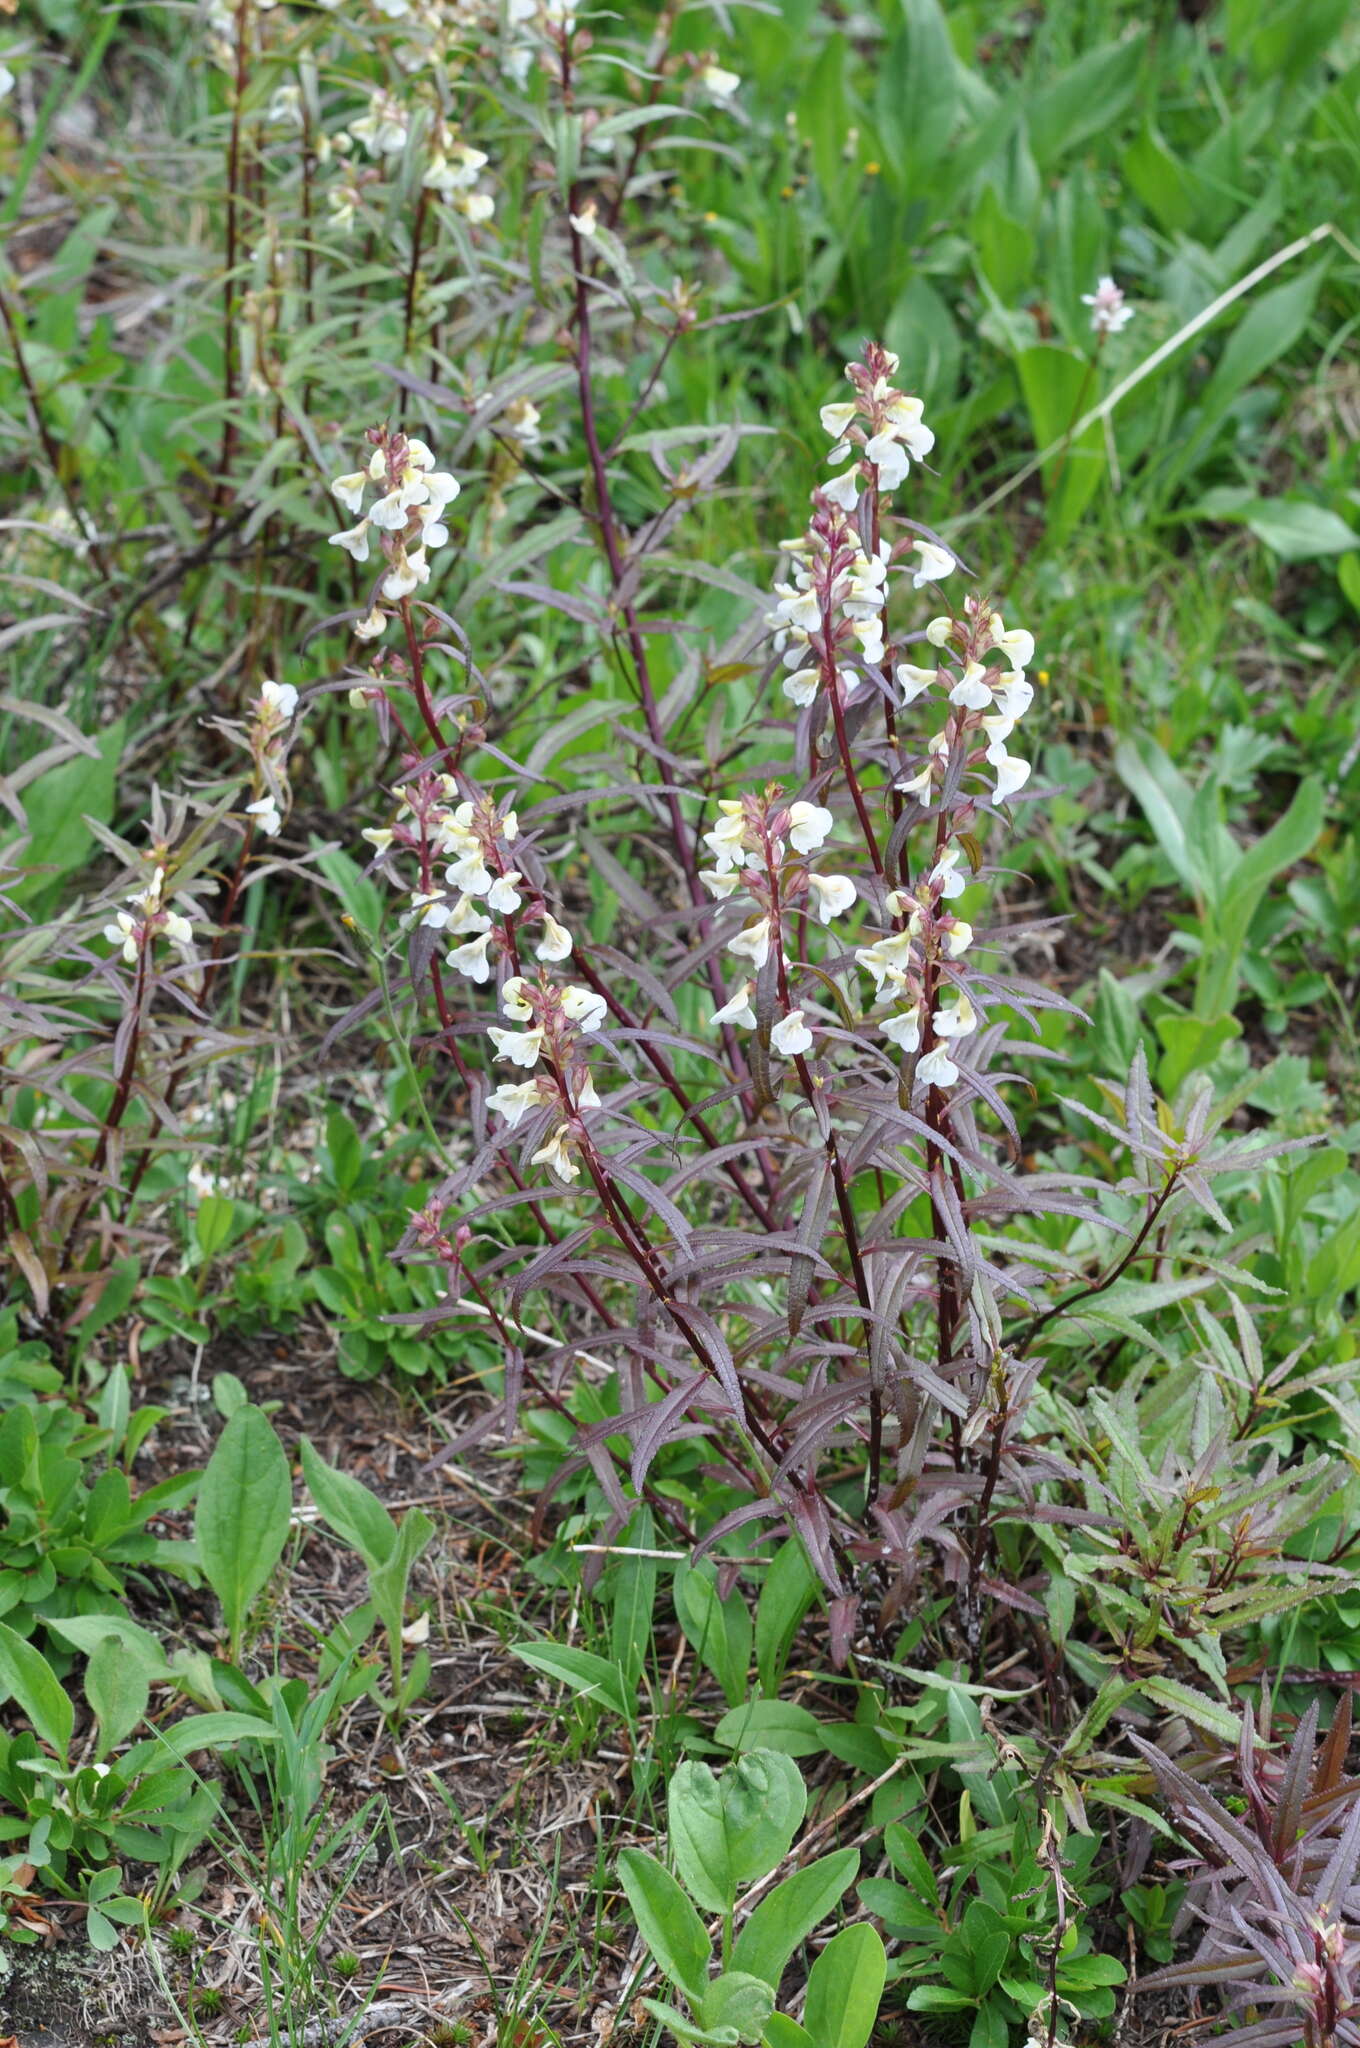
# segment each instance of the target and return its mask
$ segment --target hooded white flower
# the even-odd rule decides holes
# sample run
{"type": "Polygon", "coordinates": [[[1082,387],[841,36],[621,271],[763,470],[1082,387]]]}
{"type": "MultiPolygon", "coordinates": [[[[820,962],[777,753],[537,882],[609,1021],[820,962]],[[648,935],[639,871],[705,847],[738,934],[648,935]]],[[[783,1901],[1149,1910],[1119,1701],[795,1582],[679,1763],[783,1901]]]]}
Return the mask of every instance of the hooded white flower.
{"type": "Polygon", "coordinates": [[[511,869],[494,880],[486,898],[489,909],[501,915],[510,915],[520,907],[522,899],[515,885],[522,878],[519,871],[511,869]]]}
{"type": "Polygon", "coordinates": [[[704,841],[714,856],[719,873],[727,872],[739,864],[746,830],[744,807],[739,800],[720,800],[718,806],[720,817],[716,826],[704,835],[704,841]]]}
{"type": "Polygon", "coordinates": [[[353,630],[355,637],[363,641],[375,639],[381,636],[385,630],[387,621],[386,614],[375,604],[368,614],[354,624],[353,630]]]}
{"type": "Polygon", "coordinates": [[[537,1080],[532,1078],[519,1084],[501,1084],[487,1096],[488,1107],[503,1117],[511,1127],[517,1126],[525,1116],[539,1107],[541,1099],[537,1080]]]}
{"type": "Polygon", "coordinates": [[[536,1065],[541,1053],[544,1033],[541,1027],[519,1032],[507,1031],[494,1025],[487,1027],[489,1036],[496,1048],[498,1057],[527,1068],[536,1065]]]}
{"type": "Polygon", "coordinates": [[[747,1029],[755,1029],[757,1022],[756,1014],[750,1003],[751,982],[743,980],[725,1004],[714,1011],[711,1020],[714,1026],[729,1022],[747,1029]]]}
{"type": "Polygon", "coordinates": [[[885,1037],[903,1051],[909,1053],[918,1050],[921,1038],[920,1014],[918,1005],[884,1020],[881,1027],[885,1037]]]}
{"type": "Polygon", "coordinates": [[[910,467],[907,452],[893,434],[885,432],[872,437],[865,445],[865,457],[877,467],[879,490],[892,491],[908,476],[910,467]]]}
{"type": "Polygon", "coordinates": [[[570,984],[562,991],[561,1006],[564,1014],[586,1032],[597,1032],[601,1027],[607,1014],[607,1003],[604,996],[580,985],[570,984]]]}
{"type": "Polygon", "coordinates": [[[819,671],[814,668],[800,670],[796,673],[785,678],[782,686],[784,695],[792,702],[800,707],[810,704],[816,696],[820,681],[819,671]]]}
{"type": "Polygon", "coordinates": [[[1023,758],[1009,755],[1003,746],[992,746],[987,749],[987,758],[997,772],[993,798],[998,802],[1004,801],[1021,789],[1027,781],[1031,772],[1031,763],[1023,758]]]}
{"type": "Polygon", "coordinates": [[[920,1060],[916,1070],[917,1078],[929,1086],[946,1087],[952,1086],[959,1079],[959,1069],[950,1057],[946,1045],[938,1044],[920,1060]]]}
{"type": "Polygon", "coordinates": [[[363,519],[353,528],[332,534],[328,539],[328,544],[339,547],[349,554],[356,563],[365,563],[369,558],[370,549],[368,536],[370,523],[369,519],[363,519]]]}
{"type": "Polygon", "coordinates": [[[971,710],[980,710],[989,707],[992,702],[992,693],[987,680],[987,672],[981,663],[973,661],[967,664],[960,678],[951,689],[949,695],[951,702],[971,710]]]}
{"type": "Polygon", "coordinates": [[[846,876],[808,873],[808,885],[816,916],[825,925],[829,925],[835,917],[850,909],[856,900],[856,887],[854,881],[846,876]]]}
{"type": "Polygon", "coordinates": [[[270,836],[276,836],[281,830],[282,819],[275,799],[269,794],[245,806],[246,815],[255,819],[261,831],[270,836]]]}
{"type": "Polygon", "coordinates": [[[565,1124],[558,1127],[542,1147],[532,1155],[532,1163],[547,1165],[560,1181],[569,1183],[579,1178],[581,1169],[573,1153],[569,1148],[570,1134],[569,1128],[565,1124]]]}
{"type": "Polygon", "coordinates": [[[525,995],[529,985],[523,976],[516,975],[507,978],[501,989],[501,1007],[504,1014],[514,1022],[527,1023],[532,1020],[533,1010],[525,995]]]}
{"type": "Polygon", "coordinates": [[[1091,329],[1100,336],[1119,333],[1134,316],[1134,308],[1125,305],[1125,293],[1109,275],[1099,278],[1095,294],[1082,294],[1082,303],[1092,308],[1091,329]]]}
{"type": "Polygon", "coordinates": [[[901,779],[894,785],[897,791],[914,796],[923,802],[927,800],[930,792],[933,774],[933,764],[929,759],[924,766],[912,776],[901,779]]]}
{"type": "Polygon", "coordinates": [[[924,424],[922,399],[902,393],[888,408],[888,417],[892,426],[914,460],[922,462],[935,446],[935,436],[932,430],[924,424]]]}
{"type": "Polygon", "coordinates": [[[914,548],[921,559],[913,574],[913,588],[920,589],[930,582],[938,581],[952,572],[956,566],[955,559],[949,551],[922,540],[914,542],[914,548]]]}
{"type": "Polygon", "coordinates": [[[942,900],[948,901],[962,894],[967,885],[967,878],[957,872],[961,850],[956,846],[949,846],[943,851],[928,877],[930,884],[937,889],[942,900]]]}
{"type": "Polygon", "coordinates": [[[745,928],[728,941],[727,948],[732,954],[750,958],[757,971],[764,966],[769,957],[771,922],[766,916],[745,928]]]}
{"type": "Polygon", "coordinates": [[[858,503],[860,488],[858,464],[822,486],[822,495],[849,515],[853,515],[858,503]]]}
{"type": "Polygon", "coordinates": [[[110,944],[120,948],[123,960],[129,965],[136,964],[138,949],[139,923],[126,911],[118,911],[114,921],[103,927],[103,936],[110,944]]]}
{"type": "Polygon", "coordinates": [[[835,824],[833,813],[824,807],[804,801],[797,801],[789,807],[790,830],[789,835],[790,844],[799,853],[807,854],[819,850],[835,824]]]}
{"type": "Polygon", "coordinates": [[[367,471],[361,470],[336,477],[330,482],[330,490],[348,511],[357,514],[361,511],[364,493],[368,478],[367,471]]]}
{"type": "Polygon", "coordinates": [[[741,84],[741,79],[739,75],[729,71],[710,61],[701,67],[697,74],[697,82],[717,99],[730,99],[741,84]]]}
{"type": "Polygon", "coordinates": [[[974,934],[972,925],[964,920],[955,918],[953,924],[945,933],[945,946],[947,954],[950,958],[958,958],[972,945],[974,934]]]}
{"type": "Polygon", "coordinates": [[[1017,672],[1020,680],[1024,681],[1024,672],[1033,660],[1036,644],[1032,635],[1021,628],[1007,631],[1001,631],[992,643],[1006,655],[1013,671],[1017,672]]]}
{"type": "Polygon", "coordinates": [[[813,1037],[804,1020],[804,1013],[800,1008],[791,1011],[776,1024],[771,1031],[771,1048],[784,1056],[793,1057],[804,1054],[812,1048],[813,1037]]]}
{"type": "Polygon", "coordinates": [[[934,1014],[934,1028],[936,1036],[943,1039],[961,1038],[974,1032],[977,1027],[977,1017],[966,991],[960,990],[957,1002],[952,1008],[938,1008],[934,1014]]]}
{"type": "Polygon", "coordinates": [[[298,692],[295,686],[266,679],[262,684],[259,705],[261,711],[272,710],[280,721],[290,719],[296,711],[298,703],[298,692]]]}
{"type": "Polygon", "coordinates": [[[543,936],[535,947],[536,958],[546,962],[560,962],[569,957],[574,946],[571,933],[545,910],[543,914],[543,936]]]}
{"type": "Polygon", "coordinates": [[[901,986],[905,981],[907,968],[910,962],[913,940],[911,932],[889,933],[868,947],[856,949],[855,960],[870,973],[874,979],[876,995],[881,995],[886,984],[901,986]]]}
{"type": "Polygon", "coordinates": [[[449,937],[477,933],[490,932],[491,920],[480,908],[471,895],[461,894],[452,909],[448,911],[443,921],[443,928],[449,937]]]}
{"type": "Polygon", "coordinates": [[[460,947],[449,952],[448,959],[452,967],[476,983],[483,984],[490,979],[492,968],[488,955],[490,933],[483,933],[473,938],[460,947]]]}
{"type": "Polygon", "coordinates": [[[855,418],[858,411],[857,402],[852,400],[829,403],[820,409],[820,420],[824,429],[834,440],[839,441],[855,418]]]}
{"type": "Polygon", "coordinates": [[[717,900],[726,900],[742,885],[743,877],[739,870],[729,868],[725,870],[709,869],[699,869],[699,878],[710,894],[717,900]]]}
{"type": "Polygon", "coordinates": [[[925,630],[925,636],[929,644],[941,649],[948,644],[952,635],[954,622],[951,618],[942,615],[931,620],[925,630]]]}

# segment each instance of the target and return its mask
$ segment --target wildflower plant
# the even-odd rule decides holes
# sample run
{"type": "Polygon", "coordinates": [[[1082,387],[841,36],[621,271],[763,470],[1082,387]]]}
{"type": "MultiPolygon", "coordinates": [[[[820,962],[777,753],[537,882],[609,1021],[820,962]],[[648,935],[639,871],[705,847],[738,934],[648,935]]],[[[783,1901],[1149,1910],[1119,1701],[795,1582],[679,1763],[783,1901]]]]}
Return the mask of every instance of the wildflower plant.
{"type": "MultiPolygon", "coordinates": [[[[1076,1478],[1025,1430],[1049,1324],[1070,1306],[1035,1259],[1035,1218],[1071,1218],[1094,1244],[1122,1228],[1098,1183],[1015,1170],[1020,1143],[1007,1085],[1032,1086],[1014,1027],[1065,1000],[1005,967],[1006,934],[987,922],[989,859],[1015,805],[1035,801],[1016,733],[1033,705],[1034,636],[977,589],[949,601],[963,568],[944,541],[902,512],[899,496],[935,441],[889,350],[870,343],[848,373],[852,397],[822,408],[839,474],[818,488],[764,621],[767,687],[793,714],[762,735],[757,775],[702,773],[715,798],[700,810],[674,789],[654,811],[668,828],[645,867],[654,915],[607,939],[568,907],[561,871],[563,806],[493,747],[465,629],[421,598],[424,548],[450,538],[445,515],[459,488],[424,443],[374,431],[370,465],[331,485],[356,514],[371,483],[380,497],[338,543],[360,556],[377,530],[385,569],[355,615],[361,643],[398,631],[350,692],[399,755],[389,821],[365,830],[374,866],[405,898],[403,992],[432,1001],[437,1046],[469,1093],[473,1150],[414,1221],[407,1251],[444,1266],[448,1314],[488,1316],[505,1349],[505,1401],[472,1429],[513,1421],[524,1390],[558,1407],[581,1343],[618,1371],[608,1416],[579,1437],[611,1533],[647,1498],[676,1531],[711,1546],[752,1521],[798,1531],[824,1583],[842,1651],[870,1583],[900,1601],[928,1545],[957,1589],[974,1643],[985,1601],[1022,1599],[993,1571],[996,1530],[1008,1516],[1086,1513],[1041,1505],[1076,1478]],[[708,1439],[724,1475],[728,1512],[699,1531],[650,1482],[667,1443],[708,1439]]],[[[1211,1122],[1201,1104],[1187,1146],[1165,1135],[1135,1062],[1117,1135],[1134,1157],[1125,1251],[1095,1277],[1075,1263],[1076,1302],[1100,1293],[1142,1256],[1149,1231],[1208,1188],[1211,1122]]],[[[759,755],[749,729],[733,751],[739,767],[759,755]]]]}

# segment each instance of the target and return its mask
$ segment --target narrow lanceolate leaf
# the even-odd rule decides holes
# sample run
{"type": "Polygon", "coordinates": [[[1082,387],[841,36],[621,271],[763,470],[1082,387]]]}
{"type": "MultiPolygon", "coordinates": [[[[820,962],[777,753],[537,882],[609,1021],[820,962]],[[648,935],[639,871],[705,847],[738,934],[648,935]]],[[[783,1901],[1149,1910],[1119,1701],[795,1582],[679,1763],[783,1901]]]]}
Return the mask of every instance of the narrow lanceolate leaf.
{"type": "Polygon", "coordinates": [[[799,1945],[828,1916],[854,1878],[859,1866],[858,1852],[848,1848],[822,1858],[780,1883],[759,1903],[741,1931],[732,1952],[732,1968],[755,1975],[777,1991],[784,1970],[799,1945]]]}
{"type": "Polygon", "coordinates": [[[195,1516],[195,1532],[201,1563],[221,1604],[226,1626],[233,1639],[238,1638],[252,1605],[267,1582],[284,1548],[292,1510],[292,1488],[287,1459],[269,1420],[258,1407],[240,1408],[226,1425],[203,1476],[195,1516]]]}

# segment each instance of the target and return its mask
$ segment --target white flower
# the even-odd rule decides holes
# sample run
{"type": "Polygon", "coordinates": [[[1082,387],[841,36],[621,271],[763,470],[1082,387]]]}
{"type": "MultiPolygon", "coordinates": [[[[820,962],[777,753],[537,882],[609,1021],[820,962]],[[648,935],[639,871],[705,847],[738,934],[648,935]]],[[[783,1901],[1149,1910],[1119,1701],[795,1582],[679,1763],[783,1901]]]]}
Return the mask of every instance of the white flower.
{"type": "Polygon", "coordinates": [[[1033,635],[1021,628],[1007,631],[999,631],[992,644],[1006,654],[1013,671],[1018,672],[1020,681],[1024,680],[1024,671],[1032,661],[1035,653],[1035,643],[1033,635]]]}
{"type": "Polygon", "coordinates": [[[375,604],[367,615],[356,622],[353,628],[355,637],[365,642],[381,636],[385,629],[387,621],[386,614],[375,604]]]}
{"type": "Polygon", "coordinates": [[[865,457],[877,467],[879,489],[887,491],[895,489],[908,475],[910,466],[906,451],[891,433],[882,433],[870,439],[865,446],[865,457]]]}
{"type": "Polygon", "coordinates": [[[600,1107],[600,1099],[589,1071],[582,1069],[575,1082],[575,1107],[579,1110],[600,1107]]]}
{"type": "Polygon", "coordinates": [[[819,671],[814,668],[801,670],[785,678],[782,686],[784,695],[796,705],[805,706],[813,701],[817,693],[820,680],[819,671]]]}
{"type": "Polygon", "coordinates": [[[719,873],[727,872],[738,864],[738,856],[742,849],[746,830],[744,808],[739,800],[720,800],[718,806],[721,816],[717,825],[704,835],[705,843],[714,855],[719,873]]]}
{"type": "Polygon", "coordinates": [[[1023,787],[1031,772],[1031,763],[1025,759],[1007,754],[1003,746],[993,746],[987,749],[987,758],[996,770],[994,798],[997,802],[1004,801],[1023,787]]]}
{"type": "Polygon", "coordinates": [[[440,922],[449,937],[473,933],[489,932],[492,921],[480,908],[470,895],[462,894],[440,922]]]}
{"type": "Polygon", "coordinates": [[[822,486],[822,495],[848,514],[853,514],[858,503],[860,478],[857,464],[822,486]]]}
{"type": "Polygon", "coordinates": [[[938,1008],[934,1014],[934,1029],[937,1037],[945,1039],[959,1038],[973,1033],[977,1027],[977,1017],[966,992],[961,990],[957,1002],[952,1009],[938,1008]]]}
{"type": "Polygon", "coordinates": [[[908,1053],[914,1052],[919,1048],[921,1036],[919,1005],[908,1010],[885,1019],[881,1027],[884,1035],[889,1041],[908,1053]]]}
{"type": "Polygon", "coordinates": [[[856,401],[842,401],[824,405],[820,410],[820,421],[825,431],[835,440],[839,441],[857,415],[858,406],[856,401]]]}
{"type": "Polygon", "coordinates": [[[513,869],[496,878],[487,894],[487,904],[492,911],[505,915],[511,914],[520,907],[522,899],[515,885],[521,879],[520,872],[513,869]]]}
{"type": "Polygon", "coordinates": [[[888,934],[868,947],[856,949],[855,960],[868,971],[874,979],[876,995],[881,995],[885,984],[899,986],[904,984],[912,950],[912,934],[908,932],[888,934]]]}
{"type": "Polygon", "coordinates": [[[497,1056],[527,1068],[535,1065],[541,1053],[544,1033],[542,1027],[520,1032],[507,1031],[495,1026],[487,1026],[488,1034],[497,1050],[497,1056]]]}
{"type": "Polygon", "coordinates": [[[245,806],[246,815],[257,819],[261,830],[268,836],[275,836],[280,832],[282,820],[275,799],[269,794],[245,806]]]}
{"type": "Polygon", "coordinates": [[[400,486],[375,501],[370,508],[368,516],[373,525],[386,532],[398,532],[406,526],[410,509],[416,500],[407,487],[400,486]]]}
{"type": "Polygon", "coordinates": [[[887,408],[887,417],[913,459],[921,463],[934,447],[936,435],[923,422],[923,401],[918,397],[903,394],[898,396],[887,408]]]}
{"type": "Polygon", "coordinates": [[[1091,328],[1097,335],[1118,334],[1134,316],[1134,309],[1125,305],[1125,294],[1110,276],[1103,276],[1099,279],[1095,293],[1082,295],[1082,303],[1092,308],[1091,328]]]}
{"type": "Polygon", "coordinates": [[[388,850],[392,845],[395,835],[391,828],[363,828],[360,836],[372,845],[376,853],[380,855],[388,850]]]}
{"type": "Polygon", "coordinates": [[[503,1117],[512,1128],[518,1125],[523,1118],[541,1105],[537,1079],[532,1078],[520,1084],[501,1084],[487,1096],[488,1107],[503,1117]]]}
{"type": "Polygon", "coordinates": [[[938,671],[934,669],[927,669],[907,663],[898,663],[894,669],[894,676],[901,693],[900,701],[903,707],[915,701],[935,682],[938,671]]]}
{"type": "Polygon", "coordinates": [[[483,933],[473,938],[460,947],[451,951],[448,956],[450,965],[476,983],[482,984],[490,979],[492,969],[488,954],[490,933],[483,933]]]}
{"type": "Polygon", "coordinates": [[[330,490],[347,510],[356,514],[361,511],[364,492],[368,477],[365,470],[335,477],[330,484],[330,490]]]}
{"type": "Polygon", "coordinates": [[[943,851],[928,877],[929,883],[936,888],[942,900],[950,900],[962,894],[967,885],[967,878],[957,872],[961,852],[957,846],[950,846],[943,851]]]}
{"type": "Polygon", "coordinates": [[[959,958],[973,942],[973,927],[967,921],[955,918],[951,927],[944,935],[946,952],[950,958],[959,958]]]}
{"type": "Polygon", "coordinates": [[[368,535],[370,520],[364,519],[352,529],[341,531],[329,536],[328,544],[338,546],[349,554],[356,563],[362,564],[368,560],[370,553],[368,535]]]}
{"type": "Polygon", "coordinates": [[[918,1079],[930,1086],[950,1087],[959,1079],[959,1069],[950,1057],[946,1045],[937,1045],[919,1061],[916,1071],[918,1079]]]}
{"type": "Polygon", "coordinates": [[[167,911],[163,916],[162,928],[165,936],[182,951],[190,951],[193,943],[193,934],[191,922],[182,915],[173,911],[167,911]]]}
{"type": "Polygon", "coordinates": [[[922,589],[928,582],[938,581],[952,572],[956,566],[955,559],[949,551],[922,540],[914,542],[914,548],[921,559],[913,575],[913,588],[922,589]]]}
{"type": "Polygon", "coordinates": [[[535,948],[536,958],[546,962],[559,962],[568,958],[572,951],[573,941],[571,933],[545,910],[543,914],[544,935],[535,948]]]}
{"type": "Polygon", "coordinates": [[[728,99],[736,92],[741,83],[739,75],[724,69],[712,61],[702,66],[697,74],[697,82],[718,99],[728,99]]]}
{"type": "Polygon", "coordinates": [[[730,1022],[746,1029],[754,1029],[758,1020],[750,1001],[751,982],[743,979],[726,1004],[714,1011],[711,1020],[715,1026],[730,1022]]]}
{"type": "Polygon", "coordinates": [[[595,200],[591,199],[584,204],[581,214],[569,216],[571,225],[578,235],[587,239],[593,238],[597,233],[599,224],[597,206],[595,200]]]}
{"type": "Polygon", "coordinates": [[[981,663],[973,661],[967,664],[961,677],[954,685],[949,694],[950,702],[973,711],[988,708],[992,701],[992,694],[986,679],[987,672],[981,663]]]}
{"type": "Polygon", "coordinates": [[[732,868],[726,870],[704,869],[699,870],[699,878],[710,894],[717,900],[725,900],[742,885],[743,878],[740,872],[732,868]]]}
{"type": "Polygon", "coordinates": [[[532,1164],[547,1164],[558,1179],[566,1184],[580,1178],[580,1165],[569,1149],[570,1131],[565,1124],[558,1128],[541,1148],[532,1157],[532,1164]]]}
{"type": "Polygon", "coordinates": [[[789,835],[790,844],[797,852],[805,854],[818,851],[835,824],[834,815],[828,808],[798,800],[789,807],[790,830],[789,835]]]}
{"type": "Polygon", "coordinates": [[[485,865],[480,846],[474,844],[446,869],[446,881],[451,888],[475,895],[486,895],[493,885],[493,877],[485,865]]]}
{"type": "Polygon", "coordinates": [[[757,971],[764,966],[769,956],[771,923],[769,918],[765,917],[745,928],[728,941],[727,949],[733,954],[750,958],[757,971]]]}
{"type": "Polygon", "coordinates": [[[773,1050],[791,1058],[805,1053],[813,1046],[813,1035],[804,1022],[804,1012],[800,1009],[793,1009],[772,1028],[770,1043],[773,1050]]]}
{"type": "Polygon", "coordinates": [[[297,709],[298,691],[292,684],[280,684],[272,680],[262,682],[259,704],[260,711],[272,710],[280,721],[290,719],[297,709]]]}
{"type": "Polygon", "coordinates": [[[808,888],[814,900],[815,914],[824,925],[829,925],[834,917],[850,909],[856,900],[856,887],[854,881],[847,876],[808,874],[808,888]]]}
{"type": "Polygon", "coordinates": [[[953,630],[953,620],[946,616],[939,616],[930,621],[924,633],[929,644],[942,649],[949,643],[953,630]]]}
{"type": "Polygon", "coordinates": [[[16,80],[14,74],[7,64],[0,63],[0,100],[6,99],[13,90],[16,80]]]}
{"type": "Polygon", "coordinates": [[[501,990],[501,1006],[504,1014],[513,1021],[523,1023],[531,1022],[533,1015],[533,1010],[524,993],[530,985],[523,976],[516,975],[507,978],[501,990]]]}
{"type": "Polygon", "coordinates": [[[933,771],[933,763],[928,760],[923,768],[912,776],[900,780],[893,786],[900,792],[918,797],[922,802],[926,801],[930,793],[933,771]]]}
{"type": "Polygon", "coordinates": [[[120,948],[124,961],[132,966],[137,960],[139,927],[138,922],[126,912],[119,911],[114,921],[103,927],[103,937],[111,944],[120,948]]]}
{"type": "Polygon", "coordinates": [[[597,1032],[605,1020],[608,1005],[604,996],[580,985],[570,984],[562,991],[561,1006],[564,1014],[586,1032],[597,1032]]]}

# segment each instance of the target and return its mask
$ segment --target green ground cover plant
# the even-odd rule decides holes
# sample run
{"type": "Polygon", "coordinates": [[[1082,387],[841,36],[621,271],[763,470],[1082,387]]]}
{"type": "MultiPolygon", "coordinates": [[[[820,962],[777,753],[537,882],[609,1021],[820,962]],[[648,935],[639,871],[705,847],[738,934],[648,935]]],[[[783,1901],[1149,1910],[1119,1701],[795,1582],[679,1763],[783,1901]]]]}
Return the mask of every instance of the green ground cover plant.
{"type": "Polygon", "coordinates": [[[793,2048],[1149,2041],[1168,2020],[1247,2047],[1360,2041],[1354,1758],[1360,1229],[1355,686],[1360,584],[1360,268],[1348,203],[1360,162],[1360,41],[1346,7],[762,3],[580,9],[567,0],[232,0],[134,12],[43,0],[0,21],[0,572],[0,1228],[0,1936],[18,1986],[39,1944],[94,1950],[86,2002],[204,2042],[361,2039],[367,2026],[523,2048],[611,2039],[793,2048]]]}

